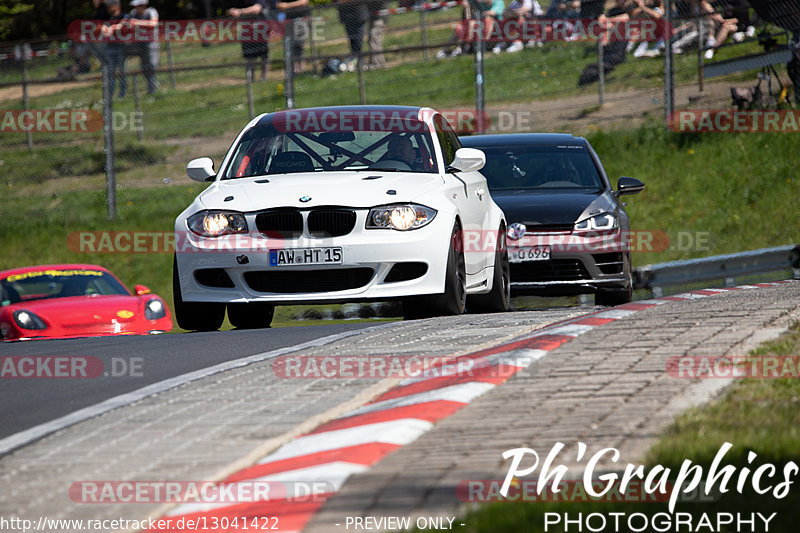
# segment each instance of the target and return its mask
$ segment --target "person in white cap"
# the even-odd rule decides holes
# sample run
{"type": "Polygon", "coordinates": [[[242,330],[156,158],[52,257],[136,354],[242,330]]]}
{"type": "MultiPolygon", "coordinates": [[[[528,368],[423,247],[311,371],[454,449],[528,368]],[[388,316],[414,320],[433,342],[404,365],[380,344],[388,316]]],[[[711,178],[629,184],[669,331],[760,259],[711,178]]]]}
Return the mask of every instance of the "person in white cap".
{"type": "Polygon", "coordinates": [[[134,54],[140,58],[140,68],[147,81],[147,90],[149,94],[154,94],[157,90],[158,86],[155,71],[158,67],[160,50],[159,45],[158,25],[159,15],[156,9],[149,6],[149,0],[133,0],[129,3],[133,8],[130,14],[129,22],[133,25],[143,26],[148,28],[152,28],[152,31],[146,33],[148,40],[144,42],[136,42],[134,45],[134,54]]]}

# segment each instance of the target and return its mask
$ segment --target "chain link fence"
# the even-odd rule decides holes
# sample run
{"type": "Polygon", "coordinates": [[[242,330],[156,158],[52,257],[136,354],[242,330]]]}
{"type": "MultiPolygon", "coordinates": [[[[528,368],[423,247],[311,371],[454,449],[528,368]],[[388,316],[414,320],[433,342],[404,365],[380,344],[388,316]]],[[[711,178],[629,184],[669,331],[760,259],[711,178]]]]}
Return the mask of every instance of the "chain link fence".
{"type": "MultiPolygon", "coordinates": [[[[552,19],[523,40],[507,36],[502,29],[483,38],[480,30],[469,37],[469,15],[458,1],[371,8],[364,32],[367,45],[355,56],[336,7],[315,7],[298,30],[277,32],[271,40],[266,78],[262,79],[260,61],[246,62],[239,42],[184,32],[181,39],[159,41],[156,91],[151,91],[139,56],[127,52],[125,66],[126,91],[120,96],[122,77],[115,77],[113,98],[101,46],[64,40],[0,45],[0,99],[3,112],[0,137],[1,215],[6,224],[0,235],[4,252],[14,249],[13,264],[71,260],[98,261],[78,249],[75,232],[121,229],[149,232],[170,231],[172,220],[202,188],[185,179],[185,163],[194,157],[209,156],[219,163],[235,134],[256,114],[284,109],[343,104],[391,104],[424,105],[443,111],[476,110],[475,123],[453,124],[463,131],[584,131],[613,124],[625,126],[648,115],[662,121],[673,105],[683,106],[698,96],[710,97],[704,105],[730,106],[730,85],[753,85],[766,70],[757,62],[714,71],[713,64],[761,54],[770,38],[783,53],[773,64],[778,70],[791,49],[791,36],[779,28],[753,20],[731,32],[724,43],[715,43],[713,59],[705,59],[710,44],[704,22],[708,18],[674,9],[672,41],[684,40],[669,58],[669,40],[638,41],[591,34],[591,24],[607,6],[586,0],[575,18],[558,22],[568,29],[554,34],[552,19]]],[[[121,259],[136,274],[153,267],[130,254],[121,259]]],[[[772,70],[770,80],[787,101],[786,76],[772,70]]],[[[172,257],[163,253],[158,259],[167,269],[172,257]]]]}

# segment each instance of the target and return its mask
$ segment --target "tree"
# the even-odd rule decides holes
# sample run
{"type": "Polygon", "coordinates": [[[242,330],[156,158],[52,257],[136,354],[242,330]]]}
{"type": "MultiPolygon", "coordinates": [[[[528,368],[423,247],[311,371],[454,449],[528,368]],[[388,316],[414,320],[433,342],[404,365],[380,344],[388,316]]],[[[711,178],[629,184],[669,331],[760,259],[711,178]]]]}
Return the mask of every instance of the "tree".
{"type": "Polygon", "coordinates": [[[13,37],[16,22],[19,17],[24,17],[34,11],[34,4],[28,3],[18,2],[14,0],[0,0],[0,39],[5,40],[13,37]]]}

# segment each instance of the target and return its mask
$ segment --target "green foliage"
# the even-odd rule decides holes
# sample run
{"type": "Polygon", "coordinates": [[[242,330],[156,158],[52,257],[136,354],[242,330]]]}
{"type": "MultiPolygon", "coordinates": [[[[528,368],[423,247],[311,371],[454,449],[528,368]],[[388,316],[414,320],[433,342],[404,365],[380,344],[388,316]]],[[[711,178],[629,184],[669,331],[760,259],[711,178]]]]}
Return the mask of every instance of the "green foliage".
{"type": "Polygon", "coordinates": [[[14,0],[0,0],[0,39],[7,39],[11,34],[16,18],[32,12],[35,8],[34,4],[18,2],[14,0]]]}

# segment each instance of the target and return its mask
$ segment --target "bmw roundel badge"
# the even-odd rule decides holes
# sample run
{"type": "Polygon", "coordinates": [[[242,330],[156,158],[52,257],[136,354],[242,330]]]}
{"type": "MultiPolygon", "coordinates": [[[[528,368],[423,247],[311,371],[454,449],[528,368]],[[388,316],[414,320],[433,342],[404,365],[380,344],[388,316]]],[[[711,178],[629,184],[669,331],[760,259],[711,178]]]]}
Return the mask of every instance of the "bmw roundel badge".
{"type": "Polygon", "coordinates": [[[309,196],[303,196],[299,198],[299,201],[305,203],[309,202],[312,198],[309,196]]]}

